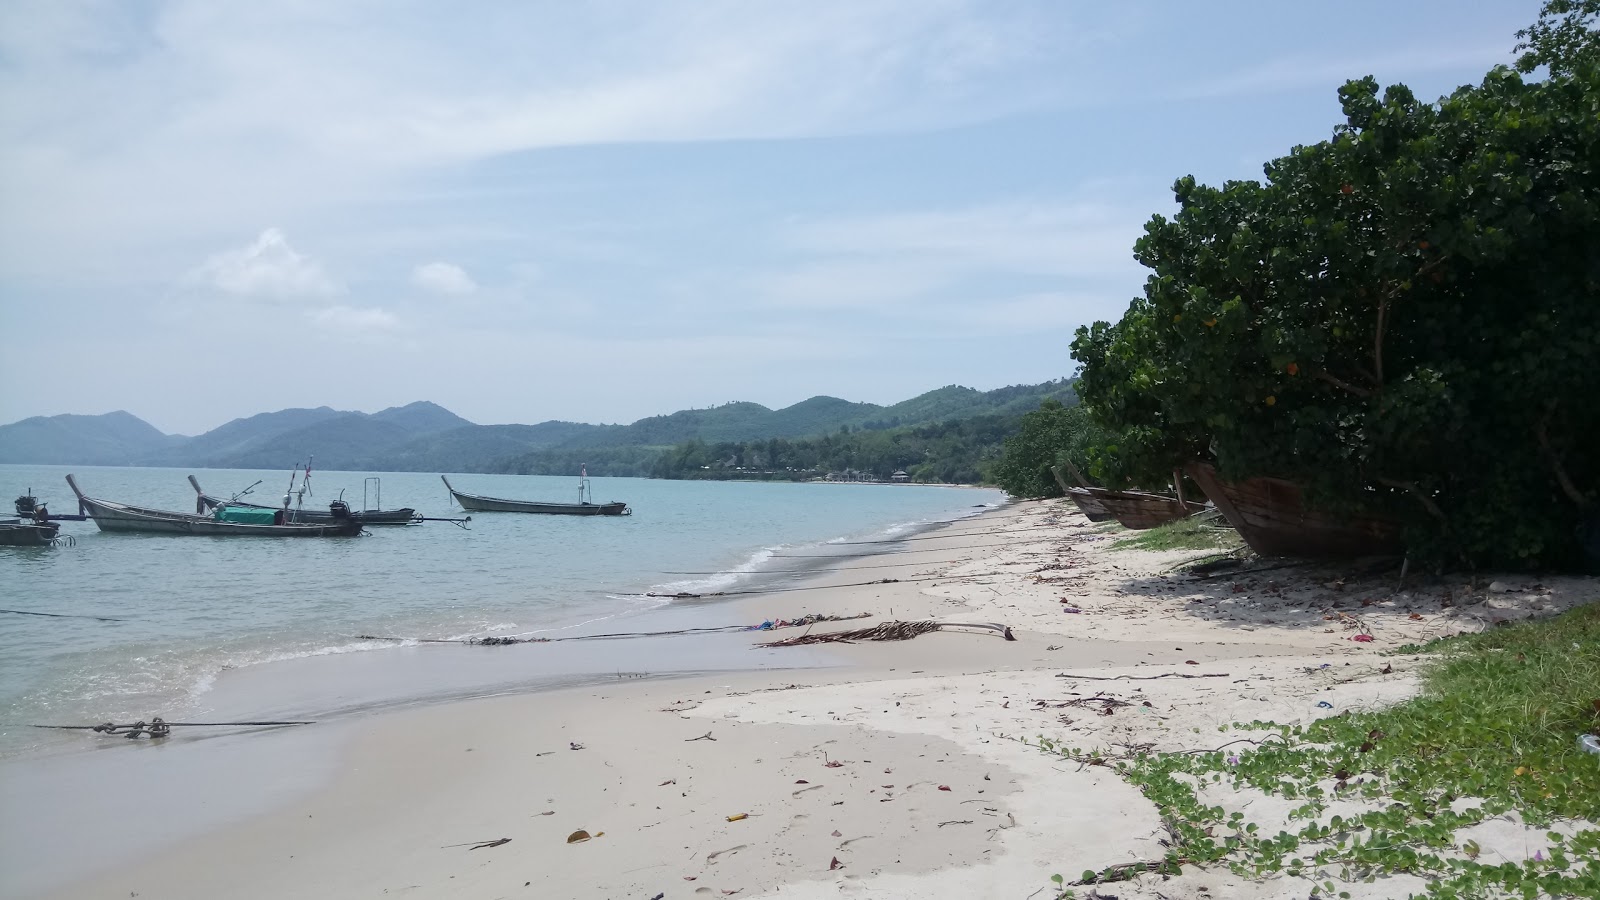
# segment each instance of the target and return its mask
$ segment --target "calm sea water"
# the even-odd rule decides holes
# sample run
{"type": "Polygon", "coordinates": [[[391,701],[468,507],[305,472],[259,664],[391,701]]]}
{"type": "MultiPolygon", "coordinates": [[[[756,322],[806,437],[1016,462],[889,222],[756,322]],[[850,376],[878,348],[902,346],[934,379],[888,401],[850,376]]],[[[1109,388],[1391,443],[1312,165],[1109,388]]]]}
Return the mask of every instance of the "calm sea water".
{"type": "MultiPolygon", "coordinates": [[[[127,721],[200,709],[219,672],[273,662],[397,650],[396,644],[354,639],[361,634],[435,638],[602,630],[667,602],[641,593],[738,589],[773,575],[772,552],[900,532],[967,515],[1004,500],[998,491],[912,486],[730,483],[594,478],[593,500],[627,500],[635,514],[624,519],[479,513],[466,530],[444,523],[371,529],[369,537],[342,539],[203,538],[100,533],[92,522],[63,524],[76,546],[0,549],[0,607],[34,612],[115,617],[113,622],[0,613],[0,723],[127,721]],[[729,571],[743,575],[668,575],[669,571],[729,571]]],[[[184,470],[74,467],[80,485],[90,496],[164,509],[193,510],[195,500],[184,470]]],[[[452,475],[457,489],[497,496],[576,501],[576,477],[452,475]]],[[[428,516],[461,516],[436,475],[383,473],[383,507],[409,506],[428,516]]],[[[57,513],[77,511],[61,467],[0,466],[0,488],[18,495],[29,487],[57,513]]],[[[224,497],[262,479],[249,499],[271,505],[288,484],[286,472],[203,470],[196,472],[207,491],[224,497]]],[[[340,494],[359,508],[365,473],[314,472],[312,503],[322,506],[340,494]]],[[[25,729],[0,732],[0,756],[30,748],[25,729]]]]}

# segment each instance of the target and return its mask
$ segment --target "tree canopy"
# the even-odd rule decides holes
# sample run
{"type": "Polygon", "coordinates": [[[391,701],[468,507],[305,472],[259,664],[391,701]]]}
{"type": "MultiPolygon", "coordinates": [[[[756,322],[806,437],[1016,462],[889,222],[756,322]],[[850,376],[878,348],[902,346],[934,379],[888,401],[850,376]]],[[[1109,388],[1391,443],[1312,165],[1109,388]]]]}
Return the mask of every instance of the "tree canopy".
{"type": "Polygon", "coordinates": [[[1305,483],[1320,506],[1386,510],[1406,520],[1413,554],[1441,561],[1533,565],[1572,562],[1578,549],[1575,535],[1600,493],[1600,103],[1592,24],[1597,0],[1551,2],[1523,45],[1553,75],[1533,82],[1504,67],[1434,103],[1421,102],[1402,84],[1383,89],[1371,78],[1348,82],[1340,91],[1345,120],[1327,141],[1296,148],[1265,166],[1265,181],[1231,181],[1217,189],[1183,177],[1174,186],[1179,212],[1151,218],[1134,254],[1152,273],[1121,322],[1080,329],[1072,353],[1084,365],[1079,389],[1097,422],[1120,433],[1118,447],[1096,463],[1102,478],[1154,479],[1188,459],[1213,460],[1228,478],[1273,474],[1305,483]]]}

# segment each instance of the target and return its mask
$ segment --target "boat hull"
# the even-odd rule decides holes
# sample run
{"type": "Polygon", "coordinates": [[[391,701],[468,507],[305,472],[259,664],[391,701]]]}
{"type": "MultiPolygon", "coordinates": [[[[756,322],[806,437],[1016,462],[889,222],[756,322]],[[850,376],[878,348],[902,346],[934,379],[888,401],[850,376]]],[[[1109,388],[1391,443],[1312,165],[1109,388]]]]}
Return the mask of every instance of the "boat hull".
{"type": "Polygon", "coordinates": [[[316,524],[258,525],[218,521],[204,516],[140,507],[86,497],[70,474],[67,479],[78,498],[81,506],[101,531],[201,536],[318,537],[352,536],[361,534],[363,523],[352,518],[341,523],[324,525],[316,524]]]}
{"type": "MultiPolygon", "coordinates": [[[[401,508],[393,510],[371,510],[351,511],[350,516],[365,525],[409,525],[419,522],[420,518],[413,508],[401,508]]],[[[224,501],[205,493],[199,486],[195,476],[190,475],[189,480],[196,490],[197,498],[196,514],[203,515],[223,505],[256,509],[277,509],[269,506],[238,501],[224,501]]],[[[342,520],[328,511],[295,509],[286,511],[286,522],[292,524],[335,524],[342,520]]]]}
{"type": "Polygon", "coordinates": [[[0,546],[48,546],[55,540],[59,531],[59,526],[47,523],[41,524],[33,524],[22,522],[0,522],[0,546]]]}
{"type": "Polygon", "coordinates": [[[1101,522],[1110,521],[1115,518],[1097,498],[1084,488],[1070,488],[1066,490],[1068,497],[1091,522],[1101,522]]]}
{"type": "Polygon", "coordinates": [[[1081,488],[1107,512],[1126,528],[1138,530],[1153,528],[1205,510],[1204,505],[1190,501],[1181,502],[1174,496],[1138,491],[1122,491],[1103,488],[1081,488]]]}
{"type": "Polygon", "coordinates": [[[1233,483],[1222,480],[1211,465],[1197,463],[1190,466],[1187,473],[1196,481],[1252,550],[1263,556],[1310,557],[1349,557],[1399,554],[1404,551],[1398,522],[1374,515],[1338,515],[1307,509],[1301,487],[1287,480],[1270,477],[1256,477],[1233,483]]]}
{"type": "Polygon", "coordinates": [[[631,514],[628,504],[618,501],[601,504],[591,503],[567,503],[513,500],[458,492],[444,479],[447,488],[455,500],[463,509],[476,512],[505,512],[560,515],[595,516],[619,516],[631,514]]]}

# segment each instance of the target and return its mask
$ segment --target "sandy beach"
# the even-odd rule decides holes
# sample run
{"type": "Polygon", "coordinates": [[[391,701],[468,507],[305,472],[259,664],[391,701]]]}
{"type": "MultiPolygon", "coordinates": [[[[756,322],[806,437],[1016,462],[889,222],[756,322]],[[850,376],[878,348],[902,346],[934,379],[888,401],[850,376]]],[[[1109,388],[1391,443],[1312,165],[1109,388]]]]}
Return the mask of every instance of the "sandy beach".
{"type": "MultiPolygon", "coordinates": [[[[1395,584],[1395,573],[1363,575],[1359,566],[1282,568],[1200,579],[1170,573],[1177,564],[1205,553],[1112,550],[1113,537],[1060,501],[1017,503],[845,562],[791,591],[721,600],[722,619],[747,622],[799,613],[872,617],[810,626],[811,632],[856,630],[889,620],[1006,624],[1017,639],[953,627],[908,640],[749,650],[767,669],[647,678],[649,662],[604,683],[482,697],[357,717],[340,723],[166,748],[110,746],[69,763],[103,770],[99,814],[41,808],[37,816],[6,815],[9,843],[25,828],[29,872],[7,878],[7,896],[79,898],[353,897],[590,898],[1055,898],[1054,877],[1160,857],[1166,832],[1154,805],[1105,766],[1084,766],[1038,749],[1039,737],[1081,748],[1213,749],[1227,741],[1218,727],[1259,718],[1288,723],[1401,701],[1417,692],[1416,658],[1382,656],[1403,644],[1559,611],[1596,599],[1593,578],[1395,584]]],[[[1151,876],[1105,889],[1117,897],[1307,897],[1310,879],[1241,880],[1222,872],[1192,871],[1174,880],[1151,876]]],[[[1480,837],[1486,855],[1522,859],[1544,832],[1504,821],[1480,837]]],[[[432,660],[544,652],[535,645],[429,648],[432,660]]],[[[1340,886],[1359,898],[1403,896],[1422,882],[1403,878],[1340,886]]],[[[1259,819],[1288,816],[1271,798],[1229,797],[1259,819]]],[[[804,633],[798,628],[730,636],[745,646],[804,633]]]]}

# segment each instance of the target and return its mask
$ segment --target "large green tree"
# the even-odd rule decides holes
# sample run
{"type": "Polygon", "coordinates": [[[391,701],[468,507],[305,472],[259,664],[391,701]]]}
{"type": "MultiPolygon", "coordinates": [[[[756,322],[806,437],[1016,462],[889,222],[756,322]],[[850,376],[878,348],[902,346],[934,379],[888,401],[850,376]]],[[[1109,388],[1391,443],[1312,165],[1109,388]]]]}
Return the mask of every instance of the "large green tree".
{"type": "Polygon", "coordinates": [[[1435,103],[1420,102],[1404,85],[1381,91],[1371,78],[1348,83],[1339,91],[1346,119],[1329,140],[1295,149],[1266,166],[1266,179],[1208,187],[1186,177],[1176,184],[1177,215],[1152,218],[1135,254],[1152,273],[1122,321],[1080,330],[1072,352],[1084,365],[1080,391],[1099,422],[1124,433],[1113,466],[1150,478],[1191,457],[1214,460],[1230,478],[1270,473],[1306,482],[1315,501],[1330,507],[1383,507],[1406,519],[1413,553],[1438,560],[1531,565],[1572,562],[1600,486],[1600,78],[1585,42],[1563,41],[1581,52],[1546,60],[1552,77],[1532,83],[1503,68],[1435,103]]]}

